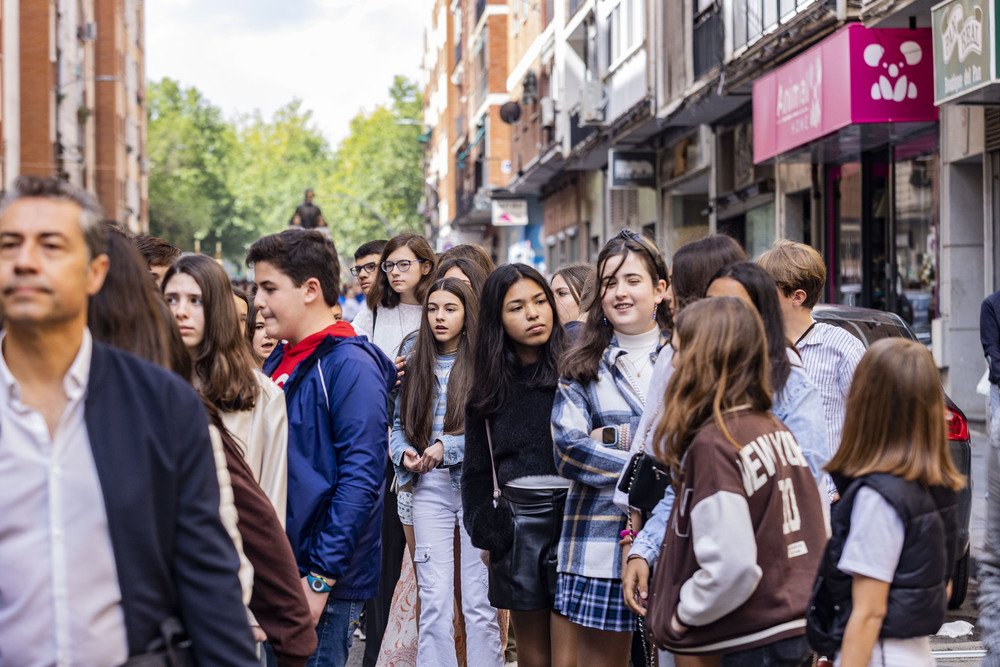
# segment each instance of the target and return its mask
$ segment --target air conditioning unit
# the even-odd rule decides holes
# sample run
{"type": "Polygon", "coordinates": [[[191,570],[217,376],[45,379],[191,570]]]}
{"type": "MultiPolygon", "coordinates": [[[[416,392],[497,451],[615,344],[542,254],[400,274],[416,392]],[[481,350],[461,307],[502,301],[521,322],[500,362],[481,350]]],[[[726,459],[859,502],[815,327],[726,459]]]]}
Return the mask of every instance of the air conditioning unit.
{"type": "Polygon", "coordinates": [[[555,122],[555,107],[553,99],[548,96],[540,98],[541,125],[544,127],[552,127],[555,122]]]}
{"type": "Polygon", "coordinates": [[[579,125],[582,127],[586,126],[603,125],[605,121],[605,109],[608,101],[604,89],[603,83],[599,81],[586,81],[582,90],[581,111],[579,125]]]}
{"type": "Polygon", "coordinates": [[[87,22],[80,29],[80,40],[86,42],[91,42],[96,40],[97,36],[97,24],[93,22],[87,22]]]}

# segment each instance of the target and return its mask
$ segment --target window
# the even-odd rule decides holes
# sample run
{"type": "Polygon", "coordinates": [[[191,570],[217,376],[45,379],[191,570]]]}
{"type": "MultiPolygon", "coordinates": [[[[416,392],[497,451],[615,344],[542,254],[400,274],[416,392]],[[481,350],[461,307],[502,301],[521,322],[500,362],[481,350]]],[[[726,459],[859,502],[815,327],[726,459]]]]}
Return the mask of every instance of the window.
{"type": "Polygon", "coordinates": [[[734,0],[732,16],[733,24],[733,49],[738,52],[750,46],[763,36],[774,30],[780,25],[787,22],[810,5],[816,4],[817,0],[734,0]]]}
{"type": "Polygon", "coordinates": [[[607,15],[606,26],[607,61],[606,66],[611,69],[643,42],[645,35],[645,19],[643,10],[644,4],[642,0],[620,0],[607,15]]]}

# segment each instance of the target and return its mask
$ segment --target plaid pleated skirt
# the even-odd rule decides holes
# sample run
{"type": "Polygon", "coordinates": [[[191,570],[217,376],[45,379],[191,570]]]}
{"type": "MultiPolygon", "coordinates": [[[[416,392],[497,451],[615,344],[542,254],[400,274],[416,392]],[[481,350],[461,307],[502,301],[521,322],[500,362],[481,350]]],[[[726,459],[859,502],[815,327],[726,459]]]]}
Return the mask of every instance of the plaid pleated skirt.
{"type": "Polygon", "coordinates": [[[592,578],[566,573],[558,573],[554,608],[572,622],[587,627],[602,630],[620,632],[631,632],[637,628],[637,616],[625,605],[621,580],[592,578]]]}

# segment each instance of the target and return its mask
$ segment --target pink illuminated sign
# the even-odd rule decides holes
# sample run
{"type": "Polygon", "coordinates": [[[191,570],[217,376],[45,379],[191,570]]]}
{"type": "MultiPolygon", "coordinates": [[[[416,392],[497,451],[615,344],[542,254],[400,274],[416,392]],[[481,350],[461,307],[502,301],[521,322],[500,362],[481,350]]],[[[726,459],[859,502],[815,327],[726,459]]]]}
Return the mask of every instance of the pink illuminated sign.
{"type": "Polygon", "coordinates": [[[859,24],[851,24],[842,28],[816,46],[755,81],[753,87],[754,161],[761,162],[855,123],[934,121],[938,116],[934,101],[931,30],[869,29],[859,24]]]}

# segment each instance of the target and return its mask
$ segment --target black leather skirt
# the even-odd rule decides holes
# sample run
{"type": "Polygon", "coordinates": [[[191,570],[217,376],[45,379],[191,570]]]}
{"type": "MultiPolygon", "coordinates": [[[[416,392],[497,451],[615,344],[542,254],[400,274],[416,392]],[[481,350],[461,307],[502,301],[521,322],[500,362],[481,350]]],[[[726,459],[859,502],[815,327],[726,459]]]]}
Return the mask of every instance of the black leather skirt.
{"type": "Polygon", "coordinates": [[[552,608],[555,597],[560,536],[567,489],[528,489],[505,486],[501,492],[501,501],[510,508],[513,518],[513,542],[511,548],[500,558],[491,557],[489,565],[489,602],[496,608],[518,611],[532,611],[552,608]]]}

